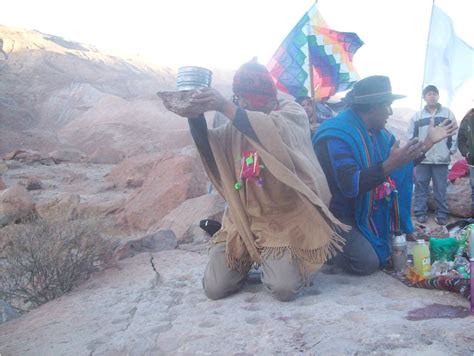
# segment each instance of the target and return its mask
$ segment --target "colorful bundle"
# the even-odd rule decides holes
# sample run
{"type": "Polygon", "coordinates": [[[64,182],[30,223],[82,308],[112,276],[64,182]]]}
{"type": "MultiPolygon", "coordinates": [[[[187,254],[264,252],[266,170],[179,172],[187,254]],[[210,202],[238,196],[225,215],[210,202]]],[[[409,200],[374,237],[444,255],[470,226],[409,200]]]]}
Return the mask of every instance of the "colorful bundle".
{"type": "Polygon", "coordinates": [[[469,279],[463,278],[459,278],[447,276],[439,276],[433,278],[422,280],[417,282],[412,286],[416,287],[430,289],[434,289],[458,292],[469,300],[470,300],[471,296],[470,289],[470,283],[469,279]]]}

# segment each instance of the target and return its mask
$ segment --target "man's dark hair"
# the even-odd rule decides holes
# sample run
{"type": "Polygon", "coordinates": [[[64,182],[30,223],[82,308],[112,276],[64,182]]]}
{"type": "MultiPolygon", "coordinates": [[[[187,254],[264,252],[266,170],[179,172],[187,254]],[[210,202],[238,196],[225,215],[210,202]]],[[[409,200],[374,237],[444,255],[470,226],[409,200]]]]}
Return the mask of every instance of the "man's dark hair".
{"type": "Polygon", "coordinates": [[[378,104],[351,104],[349,107],[354,111],[357,113],[366,113],[370,111],[373,107],[377,105],[378,104]]]}
{"type": "Polygon", "coordinates": [[[422,95],[423,93],[423,97],[428,93],[432,91],[439,95],[439,92],[437,87],[433,85],[430,85],[426,86],[423,90],[422,95]]]}

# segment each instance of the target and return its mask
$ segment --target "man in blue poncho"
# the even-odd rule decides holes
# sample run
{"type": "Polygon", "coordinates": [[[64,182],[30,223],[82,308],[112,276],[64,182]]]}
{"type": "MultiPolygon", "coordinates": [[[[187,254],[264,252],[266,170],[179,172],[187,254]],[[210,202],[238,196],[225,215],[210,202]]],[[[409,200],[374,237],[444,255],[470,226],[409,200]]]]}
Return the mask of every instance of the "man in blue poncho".
{"type": "Polygon", "coordinates": [[[322,124],[313,138],[313,146],[328,181],[332,196],[329,208],[333,214],[343,222],[352,226],[352,230],[344,235],[346,242],[343,252],[334,257],[334,262],[348,272],[363,275],[371,274],[388,263],[390,255],[390,239],[393,232],[399,230],[408,233],[412,230],[410,214],[411,206],[413,166],[422,160],[425,152],[438,142],[453,133],[456,129],[455,123],[445,123],[436,127],[431,122],[427,136],[423,143],[414,138],[401,148],[392,134],[385,129],[385,125],[392,112],[391,105],[393,101],[404,96],[392,94],[390,79],[384,76],[371,76],[356,83],[345,99],[348,108],[333,119],[322,124]]]}

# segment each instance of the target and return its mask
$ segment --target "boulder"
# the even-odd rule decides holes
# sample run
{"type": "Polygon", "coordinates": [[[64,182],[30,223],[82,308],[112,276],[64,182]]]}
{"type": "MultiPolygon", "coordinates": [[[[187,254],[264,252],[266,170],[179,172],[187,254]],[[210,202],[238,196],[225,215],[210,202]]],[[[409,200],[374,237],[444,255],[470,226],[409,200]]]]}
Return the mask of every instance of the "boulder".
{"type": "MultiPolygon", "coordinates": [[[[148,167],[145,174],[143,184],[140,188],[135,189],[129,196],[120,217],[121,223],[131,228],[146,231],[152,226],[156,225],[161,219],[187,199],[195,198],[206,193],[207,178],[200,163],[195,157],[184,155],[169,153],[160,155],[156,158],[152,168],[148,167]]],[[[123,178],[116,181],[126,183],[129,177],[125,171],[123,178]]],[[[112,176],[117,177],[117,172],[113,172],[109,178],[113,180],[112,176]]]]}
{"type": "Polygon", "coordinates": [[[147,252],[157,252],[167,250],[172,250],[176,248],[178,244],[175,234],[170,230],[160,230],[150,234],[148,234],[138,239],[127,241],[123,246],[119,248],[115,254],[116,258],[119,260],[132,257],[140,253],[147,252]]]}
{"type": "Polygon", "coordinates": [[[89,163],[98,164],[118,164],[126,157],[125,153],[119,150],[115,149],[111,147],[100,146],[92,154],[89,159],[89,163]]]}
{"type": "Polygon", "coordinates": [[[132,157],[126,159],[112,169],[106,178],[108,182],[115,184],[118,188],[136,188],[142,186],[146,178],[156,164],[165,154],[144,154],[132,157]]]}
{"type": "Polygon", "coordinates": [[[81,197],[77,194],[62,193],[53,199],[49,201],[42,203],[38,203],[36,207],[37,212],[40,217],[47,219],[58,219],[56,218],[72,219],[76,218],[78,214],[81,197]]]}
{"type": "Polygon", "coordinates": [[[156,229],[169,229],[173,231],[178,241],[183,242],[190,242],[198,229],[200,220],[209,219],[221,221],[225,206],[225,201],[219,195],[207,194],[193,199],[189,199],[180,204],[180,205],[169,213],[158,223],[156,227],[152,227],[149,231],[156,229]]]}
{"type": "MultiPolygon", "coordinates": [[[[105,199],[98,194],[97,194],[95,199],[90,199],[86,201],[80,203],[78,212],[79,216],[91,217],[91,216],[100,218],[106,223],[106,217],[110,217],[111,223],[116,224],[116,218],[115,214],[123,210],[124,205],[126,200],[123,198],[117,198],[105,199]]],[[[121,231],[124,232],[125,230],[121,231]]]]}
{"type": "Polygon", "coordinates": [[[81,162],[85,161],[87,159],[87,155],[83,152],[79,150],[70,148],[64,148],[66,149],[61,149],[53,151],[49,153],[49,157],[53,159],[53,161],[57,164],[65,162],[75,162],[73,163],[81,162]]]}
{"type": "Polygon", "coordinates": [[[0,177],[0,191],[3,190],[5,190],[7,187],[3,180],[1,176],[0,177]]]}
{"type": "MultiPolygon", "coordinates": [[[[449,184],[447,190],[447,201],[449,209],[450,214],[454,216],[464,218],[468,217],[472,217],[471,208],[471,188],[470,184],[469,177],[465,178],[458,178],[453,184],[449,184]]],[[[436,209],[436,204],[434,200],[432,191],[428,200],[428,205],[429,209],[434,210],[436,209]]]]}
{"type": "Polygon", "coordinates": [[[20,185],[15,185],[0,192],[0,226],[2,226],[18,221],[34,214],[35,212],[35,204],[32,197],[24,187],[20,185]]]}
{"type": "Polygon", "coordinates": [[[35,177],[28,177],[26,182],[25,187],[28,190],[40,190],[44,189],[44,188],[43,184],[39,178],[35,177]]]}
{"type": "Polygon", "coordinates": [[[14,159],[16,155],[22,152],[25,152],[22,150],[16,150],[7,153],[3,155],[2,159],[5,161],[9,161],[14,159]]]}
{"type": "Polygon", "coordinates": [[[39,163],[47,165],[51,165],[55,163],[50,157],[38,151],[30,150],[25,150],[19,149],[21,150],[16,150],[9,153],[3,156],[3,160],[7,161],[10,160],[14,160],[19,161],[25,163],[39,163]]]}

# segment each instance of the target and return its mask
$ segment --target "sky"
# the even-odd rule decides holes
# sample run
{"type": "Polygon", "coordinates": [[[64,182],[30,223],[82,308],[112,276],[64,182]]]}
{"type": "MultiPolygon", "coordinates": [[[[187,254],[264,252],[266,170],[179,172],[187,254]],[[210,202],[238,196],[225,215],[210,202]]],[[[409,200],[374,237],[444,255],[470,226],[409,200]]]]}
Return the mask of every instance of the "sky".
{"type": "MultiPolygon", "coordinates": [[[[157,65],[169,66],[175,69],[181,66],[190,65],[233,70],[256,56],[262,64],[266,64],[287,34],[314,2],[314,0],[158,0],[110,1],[84,0],[78,1],[56,0],[3,0],[0,13],[0,24],[28,29],[33,29],[75,41],[91,44],[101,50],[127,58],[132,57],[157,65]]],[[[393,92],[409,96],[396,102],[393,106],[409,107],[416,110],[420,109],[424,63],[432,0],[319,0],[317,6],[330,28],[340,31],[356,32],[365,43],[354,56],[354,63],[361,77],[379,74],[391,77],[393,92]]],[[[474,47],[474,32],[472,28],[473,0],[436,0],[435,4],[453,19],[456,34],[470,45],[474,47]]],[[[470,79],[463,87],[452,103],[451,107],[459,120],[474,103],[474,80],[470,79]]],[[[439,101],[443,102],[443,91],[439,101]]]]}

